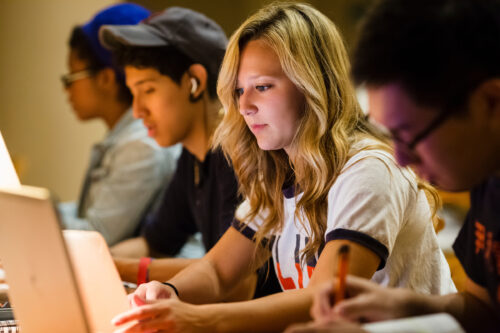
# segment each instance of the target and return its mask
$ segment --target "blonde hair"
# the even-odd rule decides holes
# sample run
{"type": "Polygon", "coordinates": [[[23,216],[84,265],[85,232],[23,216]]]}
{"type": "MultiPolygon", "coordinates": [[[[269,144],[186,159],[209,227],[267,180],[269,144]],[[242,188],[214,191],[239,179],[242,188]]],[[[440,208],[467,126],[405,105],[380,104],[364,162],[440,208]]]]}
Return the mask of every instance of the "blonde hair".
{"type": "Polygon", "coordinates": [[[302,226],[307,220],[311,231],[310,240],[301,254],[303,260],[314,256],[322,244],[326,226],[328,193],[348,159],[355,153],[351,149],[354,143],[363,138],[375,138],[378,143],[362,149],[381,149],[391,151],[390,145],[367,121],[359,105],[349,75],[350,67],[346,50],[341,36],[334,24],[324,15],[309,5],[294,3],[275,3],[265,7],[246,20],[230,39],[219,76],[217,91],[226,113],[214,136],[214,145],[220,145],[231,162],[239,181],[241,194],[249,201],[250,210],[241,222],[249,223],[261,212],[267,212],[254,238],[258,245],[269,235],[283,227],[284,219],[283,196],[282,188],[284,183],[294,180],[296,192],[302,191],[302,197],[297,201],[295,215],[302,226]],[[283,150],[265,151],[260,149],[254,136],[239,113],[238,98],[235,93],[240,56],[243,49],[249,41],[258,39],[264,42],[277,54],[283,71],[304,96],[305,104],[300,124],[292,143],[293,161],[283,150]]]}

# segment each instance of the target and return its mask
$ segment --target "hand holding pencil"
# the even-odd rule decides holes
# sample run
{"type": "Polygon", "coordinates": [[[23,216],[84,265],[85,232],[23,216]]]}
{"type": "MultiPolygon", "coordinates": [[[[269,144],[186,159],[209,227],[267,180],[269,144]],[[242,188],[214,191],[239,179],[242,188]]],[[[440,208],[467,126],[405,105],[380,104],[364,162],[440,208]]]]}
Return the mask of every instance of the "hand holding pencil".
{"type": "Polygon", "coordinates": [[[346,297],[346,277],[348,273],[349,261],[349,245],[342,245],[338,252],[338,262],[337,279],[334,283],[337,285],[333,288],[335,297],[333,305],[336,305],[346,297]]]}

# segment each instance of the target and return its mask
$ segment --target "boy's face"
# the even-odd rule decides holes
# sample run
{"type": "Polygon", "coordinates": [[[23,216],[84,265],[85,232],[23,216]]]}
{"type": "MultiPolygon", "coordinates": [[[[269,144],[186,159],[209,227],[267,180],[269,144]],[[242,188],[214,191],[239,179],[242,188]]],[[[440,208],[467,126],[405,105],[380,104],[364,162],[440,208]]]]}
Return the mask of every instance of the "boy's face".
{"type": "MultiPolygon", "coordinates": [[[[99,106],[102,96],[93,76],[88,76],[74,81],[65,88],[68,94],[68,99],[71,104],[73,109],[80,120],[85,120],[94,118],[99,116],[99,106]]],[[[87,62],[79,57],[75,50],[70,50],[68,61],[68,67],[69,73],[75,73],[89,69],[87,62]]]]}
{"type": "Polygon", "coordinates": [[[469,189],[491,175],[496,172],[498,158],[494,152],[499,135],[494,131],[494,127],[483,115],[488,113],[484,108],[489,107],[472,95],[469,100],[468,109],[464,114],[449,116],[411,149],[405,144],[410,142],[433,122],[442,110],[418,106],[398,84],[392,84],[384,86],[368,88],[370,104],[370,115],[373,120],[387,129],[395,138],[395,154],[398,161],[402,166],[411,166],[423,178],[445,190],[456,191],[469,189]]]}
{"type": "Polygon", "coordinates": [[[159,145],[165,147],[181,142],[188,136],[192,126],[195,115],[193,104],[189,102],[189,92],[190,86],[188,76],[184,75],[179,85],[167,76],[160,74],[156,69],[150,68],[138,68],[130,66],[125,66],[126,83],[133,95],[133,108],[134,116],[143,120],[144,124],[148,130],[148,135],[154,138],[159,145]]]}

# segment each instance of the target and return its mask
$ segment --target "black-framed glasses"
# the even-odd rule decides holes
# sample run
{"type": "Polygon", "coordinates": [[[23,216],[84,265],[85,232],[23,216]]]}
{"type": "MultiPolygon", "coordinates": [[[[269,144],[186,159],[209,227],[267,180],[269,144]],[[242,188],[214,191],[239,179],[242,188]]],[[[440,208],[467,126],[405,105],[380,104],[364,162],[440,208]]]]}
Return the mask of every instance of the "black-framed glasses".
{"type": "Polygon", "coordinates": [[[445,122],[449,117],[452,114],[451,109],[447,109],[438,114],[430,124],[425,128],[418,133],[412,140],[406,143],[401,140],[399,140],[400,143],[404,143],[408,148],[408,149],[413,151],[419,142],[420,142],[431,134],[435,130],[445,122]]]}
{"type": "Polygon", "coordinates": [[[96,72],[94,69],[85,69],[80,71],[79,71],[62,75],[61,77],[61,81],[64,86],[64,87],[68,88],[73,82],[89,77],[93,76],[96,72]]]}
{"type": "Polygon", "coordinates": [[[382,130],[383,135],[387,137],[387,139],[393,141],[398,148],[398,152],[405,162],[415,161],[418,157],[415,151],[416,146],[423,140],[428,137],[431,133],[441,126],[453,113],[453,108],[447,108],[441,112],[423,129],[419,132],[410,140],[404,140],[398,135],[389,131],[382,130]]]}

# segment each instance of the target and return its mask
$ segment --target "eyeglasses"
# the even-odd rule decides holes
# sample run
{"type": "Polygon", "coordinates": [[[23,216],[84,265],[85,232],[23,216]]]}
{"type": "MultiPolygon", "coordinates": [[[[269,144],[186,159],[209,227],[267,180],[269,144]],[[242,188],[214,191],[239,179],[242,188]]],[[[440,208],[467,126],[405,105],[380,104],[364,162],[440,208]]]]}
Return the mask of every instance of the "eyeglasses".
{"type": "Polygon", "coordinates": [[[61,76],[61,81],[65,88],[67,88],[74,82],[85,78],[90,77],[95,74],[96,71],[93,69],[85,69],[83,70],[66,74],[61,76]]]}
{"type": "Polygon", "coordinates": [[[428,126],[423,129],[410,140],[403,140],[400,136],[395,133],[390,132],[386,130],[382,130],[384,136],[393,141],[397,145],[400,158],[407,162],[418,160],[418,157],[415,151],[416,146],[423,140],[427,137],[447,120],[453,113],[453,108],[447,108],[441,112],[430,122],[428,126]]]}

